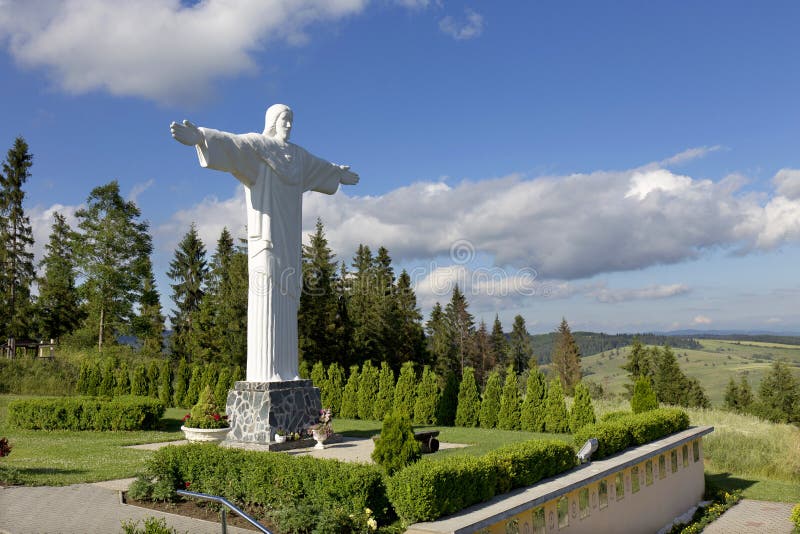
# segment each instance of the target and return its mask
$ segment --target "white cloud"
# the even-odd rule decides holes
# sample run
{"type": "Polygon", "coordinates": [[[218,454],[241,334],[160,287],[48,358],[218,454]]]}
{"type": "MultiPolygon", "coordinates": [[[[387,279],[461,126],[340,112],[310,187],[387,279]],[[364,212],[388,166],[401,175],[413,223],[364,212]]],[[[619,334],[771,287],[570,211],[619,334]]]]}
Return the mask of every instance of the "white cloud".
{"type": "Polygon", "coordinates": [[[129,202],[138,203],[138,198],[142,193],[148,189],[155,183],[155,179],[150,179],[145,182],[141,183],[136,183],[131,189],[128,195],[127,199],[129,202]]]}
{"type": "Polygon", "coordinates": [[[773,179],[773,183],[778,194],[793,200],[800,199],[800,169],[789,169],[785,168],[778,171],[773,179]]]}
{"type": "Polygon", "coordinates": [[[706,316],[700,315],[696,315],[693,320],[693,324],[698,325],[708,325],[712,323],[712,319],[706,316]]]}
{"type": "Polygon", "coordinates": [[[653,285],[641,288],[623,289],[617,289],[603,288],[589,293],[590,296],[594,297],[597,301],[607,303],[613,303],[634,300],[647,300],[667,298],[688,293],[691,290],[685,284],[672,284],[668,285],[653,285]]]}
{"type": "Polygon", "coordinates": [[[71,93],[79,94],[101,89],[115,95],[144,97],[163,102],[194,100],[207,93],[215,80],[258,71],[252,55],[276,40],[300,45],[308,39],[306,31],[312,23],[337,20],[363,10],[368,0],[242,0],[236,1],[206,0],[187,7],[178,0],[130,0],[123,2],[110,2],[106,0],[5,0],[0,11],[0,43],[5,42],[18,63],[27,67],[45,69],[59,88],[71,93]]]}
{"type": "Polygon", "coordinates": [[[73,206],[58,204],[47,207],[37,205],[25,211],[30,220],[34,243],[33,251],[34,253],[34,260],[37,265],[43,259],[45,252],[45,247],[49,240],[54,220],[54,214],[59,213],[65,217],[67,223],[72,229],[76,229],[77,225],[77,220],[74,213],[84,205],[73,206]]]}
{"type": "Polygon", "coordinates": [[[681,152],[661,161],[659,165],[666,166],[677,165],[701,158],[710,153],[725,149],[721,144],[708,147],[698,147],[690,148],[681,152]]]}
{"type": "Polygon", "coordinates": [[[467,8],[463,19],[457,19],[451,16],[447,16],[440,20],[439,27],[443,33],[457,40],[466,40],[478,37],[482,34],[484,23],[483,16],[471,9],[467,8]]]}
{"type": "Polygon", "coordinates": [[[676,194],[692,186],[692,179],[685,176],[676,175],[665,169],[654,169],[641,172],[635,172],[631,178],[630,183],[630,188],[624,198],[636,197],[640,200],[644,200],[653,191],[676,194]]]}

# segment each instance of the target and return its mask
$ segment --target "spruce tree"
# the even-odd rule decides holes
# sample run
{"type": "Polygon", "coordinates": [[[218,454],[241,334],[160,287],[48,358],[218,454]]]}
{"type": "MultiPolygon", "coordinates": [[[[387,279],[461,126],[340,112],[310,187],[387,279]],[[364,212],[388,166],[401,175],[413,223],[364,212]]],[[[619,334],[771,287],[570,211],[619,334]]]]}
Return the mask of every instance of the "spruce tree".
{"type": "Polygon", "coordinates": [[[204,285],[208,272],[205,247],[197,232],[196,225],[192,222],[188,231],[178,245],[176,249],[167,274],[172,281],[172,299],[176,306],[170,318],[173,330],[170,340],[173,357],[184,358],[191,361],[193,356],[190,352],[192,340],[192,323],[196,320],[204,294],[204,285]]]}
{"type": "Polygon", "coordinates": [[[547,394],[547,382],[543,373],[537,368],[531,370],[527,377],[526,386],[526,395],[521,407],[521,426],[522,430],[532,432],[540,432],[544,431],[545,416],[545,405],[547,394]]]}
{"type": "Polygon", "coordinates": [[[769,371],[762,379],[759,387],[758,404],[756,414],[776,423],[793,423],[800,422],[800,386],[786,363],[782,361],[774,361],[769,371]]]}
{"type": "Polygon", "coordinates": [[[436,424],[436,410],[440,397],[438,378],[427,364],[423,369],[422,375],[416,391],[416,400],[414,408],[414,423],[420,425],[429,425],[436,424]]]}
{"type": "Polygon", "coordinates": [[[99,384],[97,394],[100,396],[113,397],[116,387],[116,365],[113,359],[109,358],[105,360],[102,366],[102,378],[99,384]]]}
{"type": "Polygon", "coordinates": [[[677,405],[687,405],[686,393],[688,388],[688,383],[686,377],[682,371],[670,347],[666,345],[657,356],[655,364],[655,388],[658,401],[666,404],[677,405]]]}
{"type": "Polygon", "coordinates": [[[361,374],[359,380],[358,403],[358,414],[360,419],[367,420],[371,420],[373,417],[375,401],[378,395],[379,389],[379,371],[368,359],[362,366],[361,374]]]}
{"type": "Polygon", "coordinates": [[[483,393],[479,418],[481,428],[493,428],[497,426],[502,390],[500,374],[497,370],[493,370],[489,374],[483,393]]]}
{"type": "Polygon", "coordinates": [[[458,402],[459,384],[458,378],[454,372],[449,372],[444,380],[444,385],[437,407],[436,416],[438,424],[446,426],[454,426],[458,402]]]}
{"type": "Polygon", "coordinates": [[[120,365],[116,372],[116,383],[114,393],[117,396],[129,395],[131,392],[131,382],[129,374],[129,370],[126,362],[123,361],[120,365]]]}
{"type": "Polygon", "coordinates": [[[478,420],[480,408],[480,400],[474,376],[474,371],[472,367],[465,367],[459,389],[457,411],[456,409],[455,425],[463,427],[476,427],[478,424],[478,420]]]}
{"type": "Polygon", "coordinates": [[[427,336],[427,350],[440,375],[444,376],[448,376],[449,372],[454,371],[450,363],[455,361],[454,352],[454,345],[452,342],[452,333],[440,303],[436,302],[432,310],[428,321],[426,324],[425,329],[427,336]]]}
{"type": "Polygon", "coordinates": [[[596,422],[596,417],[594,409],[588,389],[583,382],[579,382],[575,387],[575,393],[572,407],[569,416],[569,424],[571,432],[575,433],[585,426],[596,422]]]}
{"type": "Polygon", "coordinates": [[[634,386],[633,395],[631,399],[631,408],[633,413],[641,413],[647,411],[653,410],[658,408],[658,401],[655,393],[651,386],[650,378],[646,376],[639,376],[634,386]]]}
{"type": "Polygon", "coordinates": [[[58,340],[64,335],[73,332],[79,325],[83,317],[76,283],[76,271],[72,232],[64,216],[56,212],[49,240],[45,247],[46,253],[40,264],[44,274],[38,281],[39,295],[36,302],[36,312],[42,336],[46,339],[58,340]]]}
{"type": "Polygon", "coordinates": [[[566,319],[562,318],[562,321],[556,334],[556,338],[551,357],[551,362],[560,379],[562,386],[562,390],[568,394],[572,394],[574,390],[574,386],[579,382],[581,377],[580,360],[580,350],[572,334],[566,319]]]}
{"type": "Polygon", "coordinates": [[[174,406],[173,401],[172,381],[173,381],[172,369],[168,361],[162,361],[159,375],[158,398],[165,408],[169,408],[170,406],[174,406]]]}
{"type": "Polygon", "coordinates": [[[508,342],[502,328],[502,325],[497,314],[494,320],[492,331],[490,337],[490,342],[494,356],[495,364],[502,367],[505,367],[508,353],[508,342]]]}
{"type": "Polygon", "coordinates": [[[350,369],[349,377],[343,391],[341,410],[341,417],[349,419],[358,419],[358,401],[359,381],[360,375],[358,365],[352,365],[350,369]]]}
{"type": "Polygon", "coordinates": [[[232,374],[230,368],[227,366],[223,366],[219,374],[217,383],[214,389],[214,395],[217,405],[221,407],[226,407],[228,394],[232,386],[232,374]]]}
{"type": "Polygon", "coordinates": [[[417,300],[409,274],[404,269],[397,280],[393,302],[394,308],[395,328],[397,329],[395,347],[386,347],[389,354],[394,354],[394,359],[399,365],[407,361],[412,361],[420,363],[428,360],[424,330],[422,323],[422,315],[417,305],[417,300]]]}
{"type": "Polygon", "coordinates": [[[686,403],[685,406],[696,408],[707,409],[711,408],[711,403],[700,383],[698,379],[694,377],[687,377],[686,403]]]}
{"type": "Polygon", "coordinates": [[[545,402],[545,431],[549,433],[567,433],[569,430],[569,416],[560,379],[555,377],[551,382],[547,390],[547,396],[545,402]]]}
{"type": "Polygon", "coordinates": [[[384,417],[392,411],[394,403],[395,383],[394,373],[388,363],[384,361],[381,364],[379,379],[379,389],[377,398],[374,406],[373,419],[382,421],[384,417]]]}
{"type": "Polygon", "coordinates": [[[395,389],[394,402],[394,411],[404,415],[410,418],[413,417],[414,407],[416,400],[416,384],[417,380],[413,362],[406,362],[402,365],[395,389]]]}
{"type": "Polygon", "coordinates": [[[201,391],[202,379],[202,367],[196,363],[191,365],[191,375],[185,395],[183,399],[183,407],[188,408],[196,404],[201,391]]]}
{"type": "Polygon", "coordinates": [[[506,373],[506,377],[500,402],[500,409],[497,426],[501,429],[508,430],[520,430],[520,409],[519,388],[516,375],[513,366],[509,366],[506,373]]]}
{"type": "Polygon", "coordinates": [[[724,402],[725,408],[731,411],[740,412],[741,410],[738,404],[739,402],[739,388],[733,376],[731,376],[725,390],[724,397],[724,402]]]}
{"type": "Polygon", "coordinates": [[[154,398],[158,398],[160,367],[158,362],[154,360],[149,363],[147,367],[147,376],[148,396],[154,398]]]}
{"type": "Polygon", "coordinates": [[[464,368],[468,366],[473,367],[475,358],[475,349],[473,343],[475,329],[474,324],[474,318],[468,310],[469,305],[465,296],[456,283],[452,293],[451,300],[445,308],[445,318],[451,332],[451,339],[454,349],[450,355],[451,359],[437,364],[440,369],[455,371],[463,377],[464,368]]]}
{"type": "Polygon", "coordinates": [[[739,409],[743,412],[748,412],[751,410],[754,400],[752,389],[747,379],[746,375],[742,374],[738,389],[738,403],[739,409]]]}
{"type": "Polygon", "coordinates": [[[185,359],[181,359],[178,365],[175,375],[175,381],[173,393],[173,401],[172,405],[176,407],[182,407],[186,405],[184,401],[189,383],[191,370],[188,367],[185,359]]]}
{"type": "Polygon", "coordinates": [[[508,353],[511,361],[509,363],[513,365],[517,373],[522,373],[527,367],[529,362],[533,355],[533,351],[524,318],[520,315],[516,315],[510,336],[508,353]]]}
{"type": "MultiPolygon", "coordinates": [[[[327,389],[325,383],[327,379],[326,376],[326,370],[324,364],[320,361],[318,361],[313,364],[311,371],[310,377],[314,386],[320,389],[321,397],[323,392],[327,389]]],[[[323,407],[328,407],[328,405],[323,402],[323,407]]]]}
{"type": "Polygon", "coordinates": [[[0,263],[4,265],[0,273],[0,332],[5,332],[5,337],[27,338],[33,335],[31,288],[35,279],[35,273],[32,248],[34,243],[31,224],[23,209],[24,193],[23,186],[30,176],[30,169],[33,163],[33,157],[25,140],[21,137],[17,137],[8,152],[0,173],[0,263]]]}
{"type": "Polygon", "coordinates": [[[334,362],[328,367],[327,373],[325,401],[324,406],[330,407],[335,415],[340,415],[342,408],[342,403],[344,384],[344,369],[338,363],[334,362]]]}
{"type": "Polygon", "coordinates": [[[488,373],[495,366],[494,354],[491,345],[491,340],[485,322],[481,321],[479,326],[474,335],[473,346],[475,351],[476,369],[476,380],[481,387],[485,386],[488,373]]]}
{"type": "Polygon", "coordinates": [[[156,287],[150,258],[142,259],[142,274],[139,301],[139,313],[133,318],[133,332],[141,342],[141,352],[149,356],[157,357],[162,354],[165,328],[165,320],[162,314],[159,293],[156,287]]]}
{"type": "Polygon", "coordinates": [[[140,211],[133,202],[125,201],[120,194],[119,185],[116,181],[93,189],[86,201],[86,207],[76,211],[79,231],[75,247],[77,263],[85,279],[79,290],[86,303],[87,315],[82,328],[85,337],[94,338],[100,351],[108,344],[114,344],[118,335],[132,333],[135,306],[140,303],[141,292],[150,262],[149,257],[152,251],[152,243],[147,222],[139,221],[140,211]]]}
{"type": "Polygon", "coordinates": [[[146,370],[143,364],[138,364],[134,369],[132,373],[130,391],[131,395],[140,396],[147,396],[148,393],[147,378],[146,370]]]}

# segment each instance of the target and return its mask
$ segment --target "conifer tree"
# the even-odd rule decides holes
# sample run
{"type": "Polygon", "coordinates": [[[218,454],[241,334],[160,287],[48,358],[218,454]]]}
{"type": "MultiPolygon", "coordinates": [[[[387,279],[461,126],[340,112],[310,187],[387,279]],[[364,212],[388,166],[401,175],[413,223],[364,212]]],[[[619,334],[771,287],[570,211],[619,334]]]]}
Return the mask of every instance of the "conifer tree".
{"type": "MultiPolygon", "coordinates": [[[[327,388],[325,383],[327,380],[325,365],[320,361],[316,361],[312,367],[310,377],[314,386],[320,389],[320,395],[323,396],[323,392],[326,392],[327,388]]],[[[323,407],[328,407],[330,406],[323,401],[323,407]]]]}
{"type": "Polygon", "coordinates": [[[506,377],[500,402],[500,410],[498,418],[498,428],[506,430],[520,430],[520,409],[519,388],[516,374],[512,365],[510,365],[506,373],[506,377]]]}
{"type": "Polygon", "coordinates": [[[388,352],[395,355],[394,359],[399,364],[409,361],[420,363],[428,360],[424,330],[422,323],[422,315],[417,305],[417,299],[408,273],[404,269],[397,280],[396,288],[394,292],[394,314],[397,332],[395,346],[387,347],[388,352]]]}
{"type": "Polygon", "coordinates": [[[374,406],[379,390],[379,370],[367,359],[362,366],[361,374],[359,379],[358,402],[358,414],[360,419],[369,420],[373,418],[374,406]]]}
{"type": "Polygon", "coordinates": [[[751,410],[754,400],[753,392],[747,379],[746,375],[742,374],[738,389],[738,399],[737,404],[742,412],[748,412],[751,410]]]}
{"type": "Polygon", "coordinates": [[[353,259],[351,277],[349,284],[349,297],[348,316],[352,326],[352,345],[351,350],[362,360],[372,359],[383,362],[380,338],[383,328],[381,313],[381,308],[378,304],[378,298],[383,296],[383,289],[380,285],[375,268],[375,260],[369,247],[365,245],[360,244],[353,259]]]}
{"type": "Polygon", "coordinates": [[[533,351],[524,318],[520,315],[516,315],[509,341],[509,348],[508,353],[511,361],[509,362],[514,366],[516,373],[522,373],[526,368],[533,355],[533,351]]]}
{"type": "Polygon", "coordinates": [[[545,402],[545,431],[549,433],[567,433],[569,430],[569,417],[563,392],[560,379],[554,378],[551,382],[547,390],[547,396],[545,402]]]}
{"type": "Polygon", "coordinates": [[[116,372],[116,383],[114,393],[117,396],[129,395],[131,392],[131,382],[127,363],[123,361],[120,365],[116,372]]]}
{"type": "Polygon", "coordinates": [[[633,413],[640,413],[658,408],[658,401],[655,393],[651,386],[650,378],[646,376],[642,375],[636,381],[634,386],[633,395],[631,399],[631,408],[633,413]]]}
{"type": "Polygon", "coordinates": [[[581,377],[580,360],[580,350],[572,334],[566,319],[562,318],[557,334],[551,357],[551,362],[560,379],[562,386],[562,390],[568,394],[572,394],[574,390],[574,386],[579,382],[581,377]]]}
{"type": "Polygon", "coordinates": [[[379,389],[377,398],[375,402],[373,416],[374,420],[381,420],[393,410],[395,387],[395,382],[394,373],[388,363],[385,361],[381,363],[379,379],[379,389]]]}
{"type": "Polygon", "coordinates": [[[452,359],[438,364],[439,368],[457,372],[462,378],[465,367],[474,365],[475,351],[472,343],[475,330],[473,317],[468,310],[469,305],[465,296],[456,283],[452,293],[451,300],[445,308],[445,318],[451,332],[451,338],[454,348],[451,354],[452,359]]]}
{"type": "Polygon", "coordinates": [[[359,381],[360,375],[358,365],[354,365],[350,367],[349,376],[343,392],[341,408],[341,418],[358,419],[358,401],[359,381]]]}
{"type": "Polygon", "coordinates": [[[0,264],[4,265],[0,273],[0,332],[6,333],[4,337],[25,338],[32,336],[32,313],[31,287],[35,279],[35,273],[32,248],[34,243],[31,224],[23,209],[24,193],[23,186],[30,176],[30,169],[33,163],[33,157],[25,140],[21,137],[17,137],[8,152],[0,173],[0,264]]]}
{"type": "Polygon", "coordinates": [[[202,367],[196,363],[191,365],[191,375],[185,395],[183,399],[183,407],[188,408],[197,403],[201,391],[202,379],[202,367]]]}
{"type": "Polygon", "coordinates": [[[133,202],[125,201],[120,194],[119,185],[115,180],[108,184],[94,188],[86,200],[86,207],[77,211],[79,233],[75,243],[77,264],[85,279],[80,288],[87,314],[82,328],[84,337],[95,339],[100,352],[106,344],[114,344],[118,335],[131,333],[134,316],[134,308],[140,301],[144,278],[148,273],[152,243],[147,222],[139,221],[140,211],[133,202]]]}
{"type": "Polygon", "coordinates": [[[88,379],[90,371],[90,366],[89,361],[83,360],[80,365],[79,370],[78,377],[76,382],[75,391],[80,395],[87,395],[88,383],[88,379]]]}
{"type": "Polygon", "coordinates": [[[131,395],[140,396],[147,396],[148,393],[147,378],[146,370],[143,364],[138,364],[133,371],[131,379],[131,387],[130,391],[131,395]]]}
{"type": "Polygon", "coordinates": [[[191,374],[191,371],[188,367],[185,359],[181,359],[178,365],[175,375],[175,381],[173,393],[173,406],[178,407],[182,407],[186,405],[184,401],[188,387],[191,374]]]}
{"type": "Polygon", "coordinates": [[[695,408],[708,409],[712,406],[707,396],[698,379],[694,377],[687,377],[686,406],[695,408]]]}
{"type": "Polygon", "coordinates": [[[444,385],[437,407],[436,416],[438,424],[449,426],[454,426],[458,402],[459,384],[458,378],[454,372],[449,372],[444,380],[444,385]]]}
{"type": "Polygon", "coordinates": [[[421,446],[415,438],[410,418],[401,413],[393,412],[384,418],[380,437],[375,444],[375,448],[371,456],[375,463],[383,467],[390,476],[407,465],[416,461],[421,457],[421,446]]]}
{"type": "Polygon", "coordinates": [[[502,390],[500,374],[497,370],[493,370],[489,374],[483,393],[479,418],[481,428],[493,428],[497,426],[502,390]]]}
{"type": "Polygon", "coordinates": [[[800,385],[785,362],[779,360],[773,362],[769,372],[763,377],[759,386],[758,403],[756,414],[776,423],[793,423],[800,422],[800,385]]]}
{"type": "Polygon", "coordinates": [[[503,331],[499,316],[496,314],[493,325],[492,331],[490,337],[490,342],[494,356],[494,360],[496,365],[501,367],[505,367],[507,359],[508,349],[508,342],[503,331]]]}
{"type": "Polygon", "coordinates": [[[440,397],[438,378],[428,365],[424,365],[422,375],[416,391],[416,400],[414,408],[414,423],[421,425],[429,425],[436,424],[436,410],[440,397]]]}
{"type": "Polygon", "coordinates": [[[209,386],[213,392],[218,381],[219,369],[217,362],[211,362],[203,366],[202,376],[200,384],[200,391],[202,392],[206,386],[209,386]]]}
{"type": "Polygon", "coordinates": [[[299,346],[303,359],[311,363],[319,361],[326,365],[334,361],[338,354],[336,324],[338,312],[338,297],[336,291],[337,264],[326,238],[322,221],[318,217],[314,233],[310,235],[310,245],[303,245],[302,262],[303,291],[300,296],[300,304],[298,312],[298,326],[299,346]]]}
{"type": "Polygon", "coordinates": [[[147,383],[148,389],[147,396],[154,398],[158,398],[160,367],[158,361],[151,361],[147,367],[147,383]]]}
{"type": "Polygon", "coordinates": [[[739,388],[733,376],[731,376],[725,390],[724,399],[725,408],[731,411],[741,412],[739,405],[738,407],[739,397],[739,388]]]}
{"type": "Polygon", "coordinates": [[[87,372],[86,385],[86,390],[85,394],[88,396],[94,396],[99,395],[100,386],[102,379],[102,369],[96,360],[89,365],[87,372]]]}
{"type": "Polygon", "coordinates": [[[232,386],[232,376],[230,368],[227,366],[223,366],[220,372],[216,386],[214,389],[214,395],[217,405],[221,407],[226,406],[228,394],[232,386]]]}
{"type": "Polygon", "coordinates": [[[160,356],[162,352],[165,326],[165,319],[161,312],[160,296],[155,284],[155,278],[152,271],[152,266],[150,258],[142,259],[142,266],[141,290],[139,298],[139,314],[133,318],[133,332],[141,342],[141,351],[145,354],[151,356],[160,356]]]}
{"type": "Polygon", "coordinates": [[[476,368],[476,380],[480,386],[485,386],[488,373],[493,368],[495,363],[493,349],[492,351],[491,340],[487,328],[486,323],[482,320],[474,335],[473,344],[475,352],[476,368]]]}
{"type": "Polygon", "coordinates": [[[635,384],[640,377],[644,376],[648,378],[652,384],[655,379],[655,364],[658,354],[658,348],[651,349],[642,345],[638,337],[633,338],[630,350],[628,354],[626,363],[621,367],[628,372],[628,376],[630,383],[625,384],[626,389],[632,394],[635,384]]]}
{"type": "Polygon", "coordinates": [[[192,336],[192,323],[196,320],[204,294],[204,285],[208,272],[205,247],[197,232],[196,225],[192,222],[189,230],[184,236],[176,249],[167,274],[173,282],[171,286],[173,291],[172,299],[176,306],[170,318],[173,330],[170,340],[173,357],[187,358],[190,362],[193,356],[190,352],[192,336]]]}
{"type": "Polygon", "coordinates": [[[453,354],[454,346],[452,342],[452,334],[447,322],[445,315],[440,303],[436,302],[432,310],[428,321],[426,324],[425,329],[427,336],[427,350],[439,373],[443,376],[448,376],[451,367],[448,362],[456,360],[453,354]]]}
{"type": "Polygon", "coordinates": [[[474,376],[474,371],[472,367],[465,367],[459,389],[457,411],[456,409],[455,425],[463,427],[476,427],[478,424],[478,420],[480,408],[480,400],[474,376]]]}
{"type": "Polygon", "coordinates": [[[526,395],[522,405],[520,418],[522,430],[532,432],[540,432],[544,431],[545,416],[545,406],[547,395],[547,383],[544,374],[537,368],[531,369],[526,382],[526,395]]]}
{"type": "Polygon", "coordinates": [[[41,332],[44,338],[58,340],[64,335],[73,332],[79,325],[83,317],[76,285],[76,270],[73,246],[72,232],[64,216],[56,211],[49,240],[45,247],[46,253],[40,264],[44,274],[38,281],[39,295],[36,302],[36,312],[41,332]]]}
{"type": "Polygon", "coordinates": [[[406,362],[402,365],[395,389],[394,402],[394,411],[406,416],[410,419],[413,415],[416,398],[416,375],[413,362],[406,362]]]}
{"type": "Polygon", "coordinates": [[[101,396],[113,397],[116,386],[116,365],[113,359],[109,358],[104,363],[102,367],[102,378],[99,384],[97,394],[101,396]]]}
{"type": "Polygon", "coordinates": [[[165,408],[172,406],[173,397],[172,384],[173,378],[172,373],[172,369],[168,361],[162,361],[159,376],[158,398],[165,408]]]}
{"type": "Polygon", "coordinates": [[[594,409],[588,389],[583,382],[579,382],[575,387],[575,393],[572,408],[569,415],[569,425],[572,433],[576,432],[585,426],[596,422],[596,417],[594,409]]]}
{"type": "Polygon", "coordinates": [[[339,415],[342,408],[342,403],[344,383],[344,369],[338,363],[334,362],[328,367],[326,384],[326,393],[324,396],[324,406],[330,407],[334,414],[339,415]]]}
{"type": "Polygon", "coordinates": [[[657,356],[655,364],[655,373],[654,377],[656,394],[658,401],[666,404],[677,405],[687,405],[686,393],[688,389],[688,384],[687,379],[680,367],[670,347],[666,345],[657,356]]]}

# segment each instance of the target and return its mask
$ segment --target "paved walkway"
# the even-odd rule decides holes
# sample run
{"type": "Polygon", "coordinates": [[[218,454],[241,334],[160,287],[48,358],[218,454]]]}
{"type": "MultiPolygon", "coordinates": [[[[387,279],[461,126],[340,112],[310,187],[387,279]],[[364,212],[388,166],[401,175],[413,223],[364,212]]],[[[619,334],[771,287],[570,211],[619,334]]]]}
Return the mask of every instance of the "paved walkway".
{"type": "Polygon", "coordinates": [[[759,501],[743,499],[706,528],[703,532],[707,534],[791,534],[793,526],[789,518],[794,504],[786,503],[759,501]]]}

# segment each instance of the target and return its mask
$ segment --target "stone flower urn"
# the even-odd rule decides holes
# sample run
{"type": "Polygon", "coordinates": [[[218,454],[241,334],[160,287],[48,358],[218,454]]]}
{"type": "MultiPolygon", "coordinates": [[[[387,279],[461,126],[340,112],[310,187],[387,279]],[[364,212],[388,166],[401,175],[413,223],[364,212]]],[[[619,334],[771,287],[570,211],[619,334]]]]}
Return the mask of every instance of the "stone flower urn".
{"type": "Polygon", "coordinates": [[[209,443],[209,442],[218,443],[222,442],[226,437],[231,427],[226,427],[214,429],[205,429],[182,426],[181,429],[184,433],[186,439],[190,442],[194,442],[209,443]]]}

